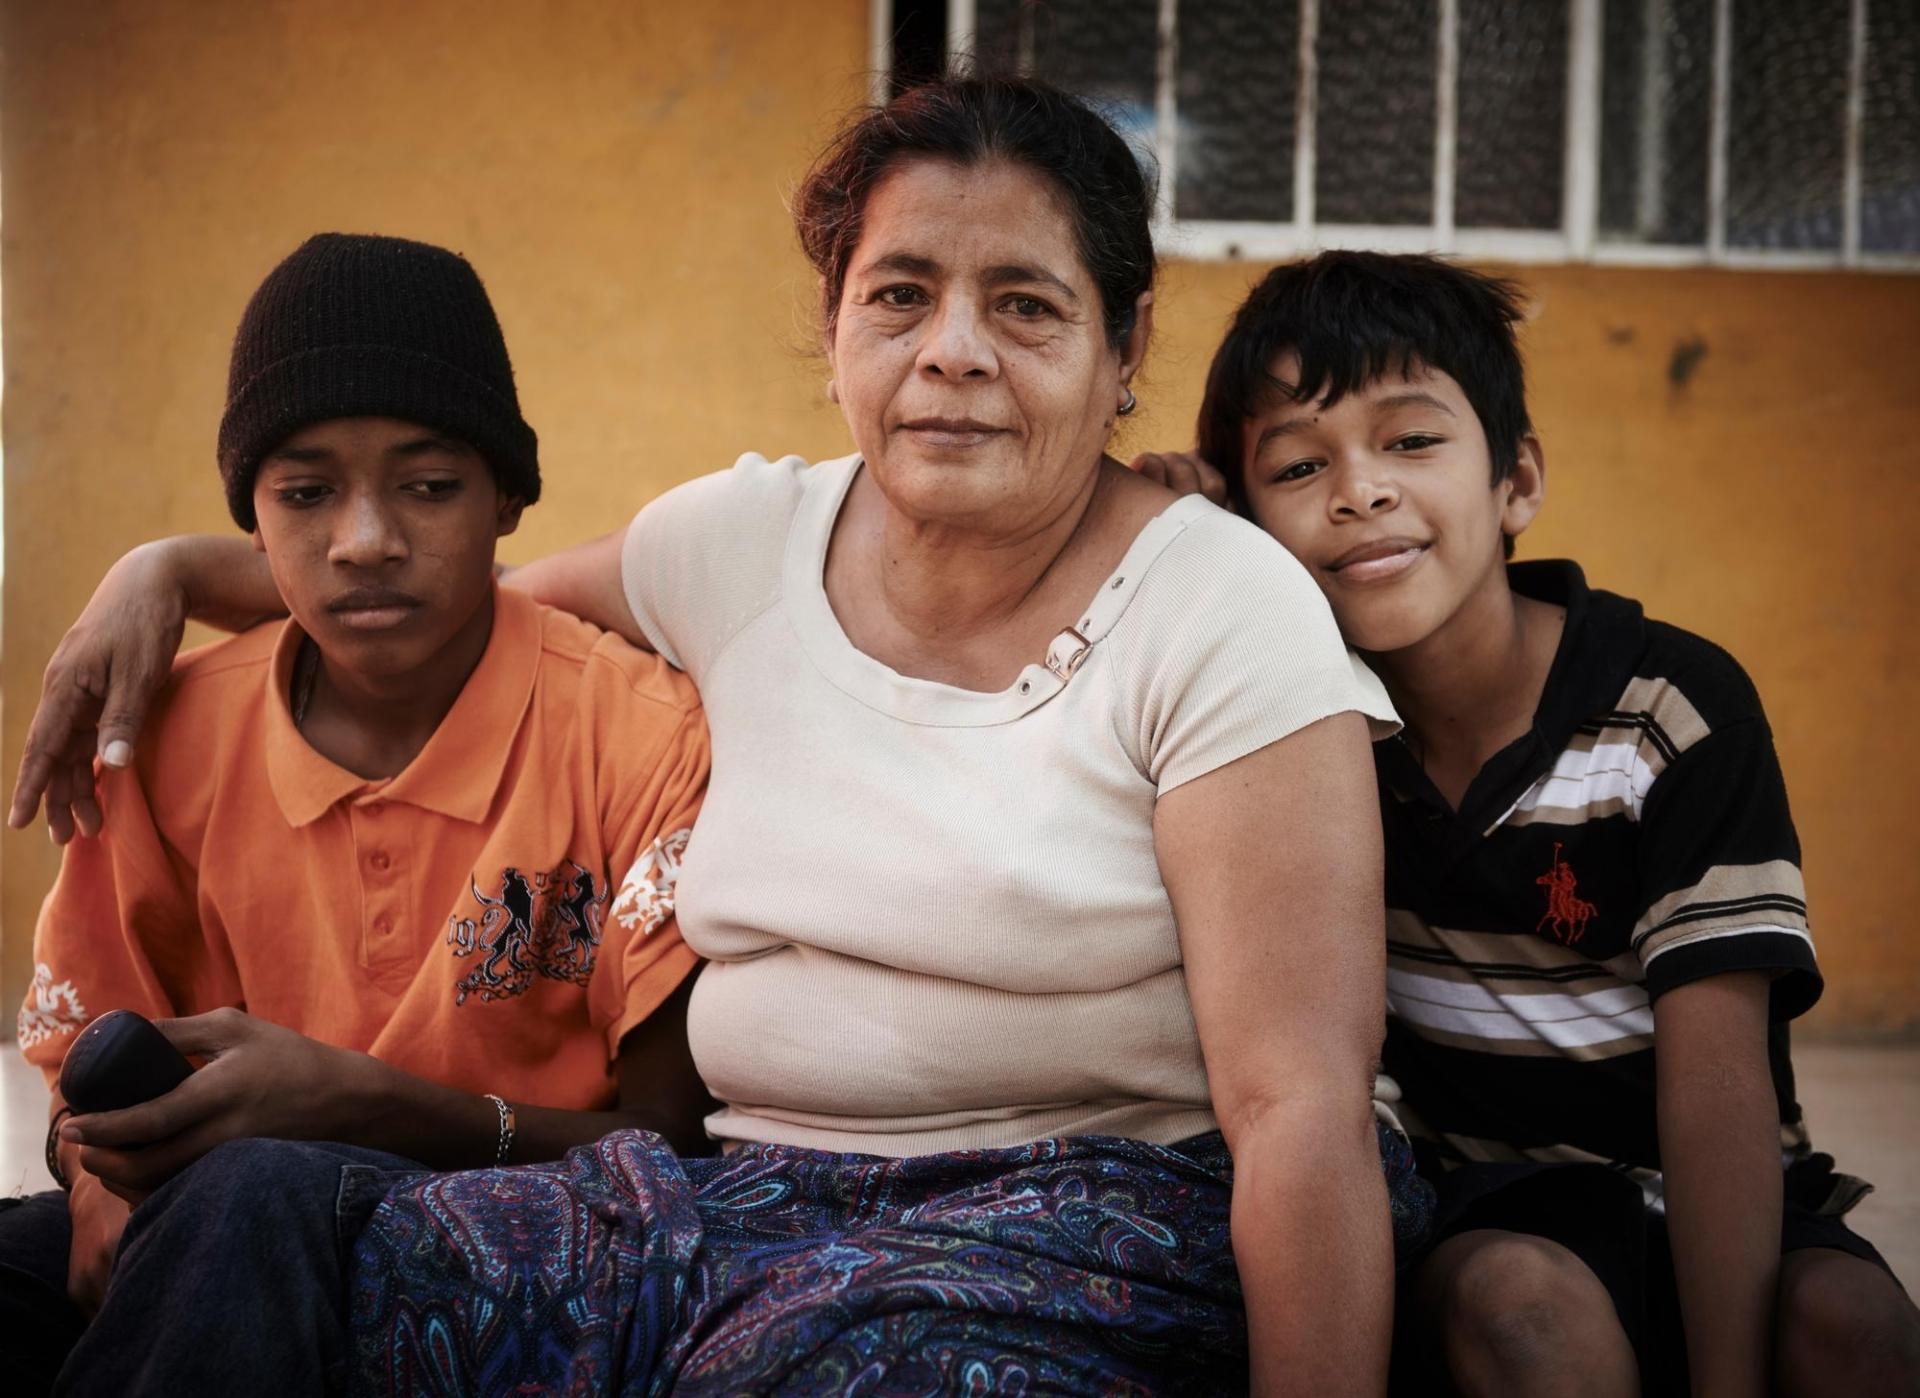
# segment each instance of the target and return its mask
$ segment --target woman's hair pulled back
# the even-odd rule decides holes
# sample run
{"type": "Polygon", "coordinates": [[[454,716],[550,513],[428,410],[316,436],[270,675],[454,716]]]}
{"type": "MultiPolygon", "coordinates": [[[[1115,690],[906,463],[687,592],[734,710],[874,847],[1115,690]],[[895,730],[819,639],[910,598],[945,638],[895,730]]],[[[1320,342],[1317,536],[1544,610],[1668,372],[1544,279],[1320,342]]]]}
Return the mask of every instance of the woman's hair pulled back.
{"type": "Polygon", "coordinates": [[[1134,328],[1136,300],[1152,286],[1155,264],[1151,230],[1153,188],[1130,147],[1101,116],[1080,100],[1039,80],[996,76],[954,75],[908,90],[854,118],[818,158],[795,195],[794,216],[802,246],[822,281],[826,331],[831,336],[850,261],[860,239],[867,200],[880,179],[900,162],[917,158],[945,159],[967,167],[997,158],[1024,165],[1049,180],[1065,196],[1079,252],[1100,293],[1108,341],[1117,347],[1134,328]]]}

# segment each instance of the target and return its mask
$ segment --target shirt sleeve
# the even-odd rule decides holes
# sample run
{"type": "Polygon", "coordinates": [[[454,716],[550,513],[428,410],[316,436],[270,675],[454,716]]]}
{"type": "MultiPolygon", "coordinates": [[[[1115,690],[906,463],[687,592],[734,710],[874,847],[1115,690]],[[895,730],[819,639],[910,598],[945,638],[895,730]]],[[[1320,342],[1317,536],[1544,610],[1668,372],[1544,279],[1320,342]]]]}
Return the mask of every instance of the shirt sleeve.
{"type": "Polygon", "coordinates": [[[1792,1019],[1814,1005],[1823,988],[1809,931],[1798,839],[1791,820],[1783,776],[1765,720],[1754,716],[1715,730],[1681,752],[1655,780],[1643,806],[1639,839],[1639,914],[1631,937],[1651,997],[1705,976],[1744,970],[1773,971],[1772,1012],[1776,1020],[1792,1019]]]}
{"type": "Polygon", "coordinates": [[[785,544],[807,463],[792,456],[774,462],[749,452],[730,469],[684,483],[643,507],[629,525],[622,549],[622,584],[628,605],[652,648],[671,664],[700,681],[709,663],[741,627],[777,598],[785,544]]]}
{"type": "Polygon", "coordinates": [[[33,980],[16,1022],[21,1051],[53,1084],[75,1033],[99,1014],[124,1007],[156,1019],[240,1002],[237,979],[221,971],[201,932],[192,872],[166,845],[153,819],[139,770],[101,770],[97,783],[105,821],[101,835],[75,839],[64,848],[60,874],[42,907],[35,932],[33,980]]]}
{"type": "MultiPolygon", "coordinates": [[[[592,1023],[606,1035],[609,1057],[617,1057],[621,1038],[646,1019],[698,965],[698,957],[681,937],[676,916],[676,889],[682,862],[707,785],[711,754],[704,718],[684,679],[677,680],[685,699],[676,712],[648,700],[662,736],[654,742],[636,741],[638,734],[609,734],[602,747],[600,783],[607,811],[606,852],[614,890],[602,931],[602,946],[588,995],[592,1023]]],[[[632,718],[638,706],[627,705],[625,713],[632,718]]]]}
{"type": "Polygon", "coordinates": [[[1138,626],[1127,626],[1122,662],[1133,674],[1132,733],[1122,735],[1161,795],[1331,715],[1354,710],[1366,716],[1376,740],[1396,730],[1398,719],[1382,684],[1345,645],[1323,594],[1294,556],[1254,526],[1212,510],[1157,560],[1134,605],[1144,604],[1138,626]]]}

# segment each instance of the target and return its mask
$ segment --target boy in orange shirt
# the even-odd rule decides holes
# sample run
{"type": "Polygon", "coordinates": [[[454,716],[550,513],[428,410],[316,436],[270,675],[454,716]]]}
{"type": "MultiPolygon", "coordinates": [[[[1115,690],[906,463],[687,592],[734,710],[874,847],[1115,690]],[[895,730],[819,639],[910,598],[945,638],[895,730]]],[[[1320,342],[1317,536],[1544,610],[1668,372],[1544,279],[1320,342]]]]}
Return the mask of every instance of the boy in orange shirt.
{"type": "MultiPolygon", "coordinates": [[[[71,844],[36,931],[36,980],[18,1020],[21,1048],[54,1081],[75,1031],[106,1009],[136,1008],[203,1067],[172,1093],[125,1111],[73,1117],[55,1094],[48,1158],[71,1188],[0,1211],[0,1324],[16,1381],[47,1382],[93,1306],[105,1306],[67,1372],[102,1391],[138,1388],[141,1355],[115,1342],[114,1314],[148,1312],[206,1268],[253,1244],[180,1216],[181,1185],[259,1152],[245,1137],[342,1144],[277,1148],[275,1171],[292,1198],[280,1247],[289,1276],[327,1271],[299,1252],[301,1208],[332,1214],[327,1184],[346,1167],[442,1169],[553,1158],[620,1127],[645,1126],[690,1146],[706,1101],[685,1043],[684,1008],[696,960],[672,921],[674,878],[706,780],[710,750],[693,686],[659,659],[494,584],[494,548],[540,491],[535,435],[520,417],[507,351],[483,286],[461,257],[400,239],[327,234],[311,239],[273,271],[250,302],[236,338],[218,456],[232,514],[263,552],[292,615],[180,658],[136,762],[101,772],[102,833],[71,844]]],[[[327,1305],[288,1308],[263,1297],[252,1323],[327,1362],[327,1305]]],[[[250,1322],[230,1312],[209,1319],[225,1332],[250,1322]]]]}

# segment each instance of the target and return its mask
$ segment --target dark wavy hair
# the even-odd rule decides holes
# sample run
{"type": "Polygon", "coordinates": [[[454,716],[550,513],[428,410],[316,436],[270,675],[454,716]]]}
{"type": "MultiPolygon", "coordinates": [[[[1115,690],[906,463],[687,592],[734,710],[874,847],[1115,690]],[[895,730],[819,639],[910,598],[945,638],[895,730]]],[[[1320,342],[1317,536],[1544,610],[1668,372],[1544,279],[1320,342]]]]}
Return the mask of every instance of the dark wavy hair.
{"type": "Polygon", "coordinates": [[[1532,430],[1525,399],[1524,372],[1513,328],[1522,316],[1523,293],[1515,284],[1429,256],[1337,251],[1273,269],[1246,297],[1213,360],[1195,432],[1201,455],[1223,473],[1232,496],[1244,511],[1247,503],[1243,446],[1245,424],[1280,396],[1293,402],[1331,402],[1417,363],[1444,372],[1460,384],[1487,437],[1495,486],[1513,471],[1522,439],[1532,430]],[[1270,370],[1276,355],[1291,350],[1300,361],[1298,383],[1283,383],[1270,370]]]}
{"type": "Polygon", "coordinates": [[[901,93],[883,105],[858,112],[818,158],[794,196],[793,213],[802,247],[822,281],[824,325],[831,337],[849,263],[861,235],[866,202],[881,177],[903,160],[939,158],[965,166],[997,158],[1023,164],[1047,179],[1065,196],[1080,257],[1100,292],[1105,330],[1111,344],[1118,346],[1134,328],[1136,299],[1152,286],[1156,265],[1151,230],[1154,189],[1131,148],[1098,113],[1081,100],[1037,79],[955,73],[901,93]]]}

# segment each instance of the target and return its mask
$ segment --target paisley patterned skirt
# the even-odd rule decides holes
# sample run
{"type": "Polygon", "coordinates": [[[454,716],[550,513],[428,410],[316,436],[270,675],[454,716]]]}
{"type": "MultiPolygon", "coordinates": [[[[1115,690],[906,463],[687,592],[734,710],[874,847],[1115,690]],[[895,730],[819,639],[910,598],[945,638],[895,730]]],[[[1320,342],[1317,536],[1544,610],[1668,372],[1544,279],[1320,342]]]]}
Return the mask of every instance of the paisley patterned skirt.
{"type": "MultiPolygon", "coordinates": [[[[387,1193],[355,1244],[351,1307],[358,1391],[383,1394],[845,1395],[1225,1393],[1246,1387],[1246,1327],[1229,1238],[1230,1158],[1217,1132],[1166,1148],[1120,1138],[1051,1139],[1016,1148],[897,1159],[762,1146],[717,1159],[682,1160],[649,1133],[619,1132],[550,1165],[413,1177],[387,1193]]],[[[1393,1203],[1396,1247],[1405,1256],[1431,1222],[1431,1189],[1415,1175],[1404,1140],[1381,1129],[1382,1161],[1393,1203]]]]}

